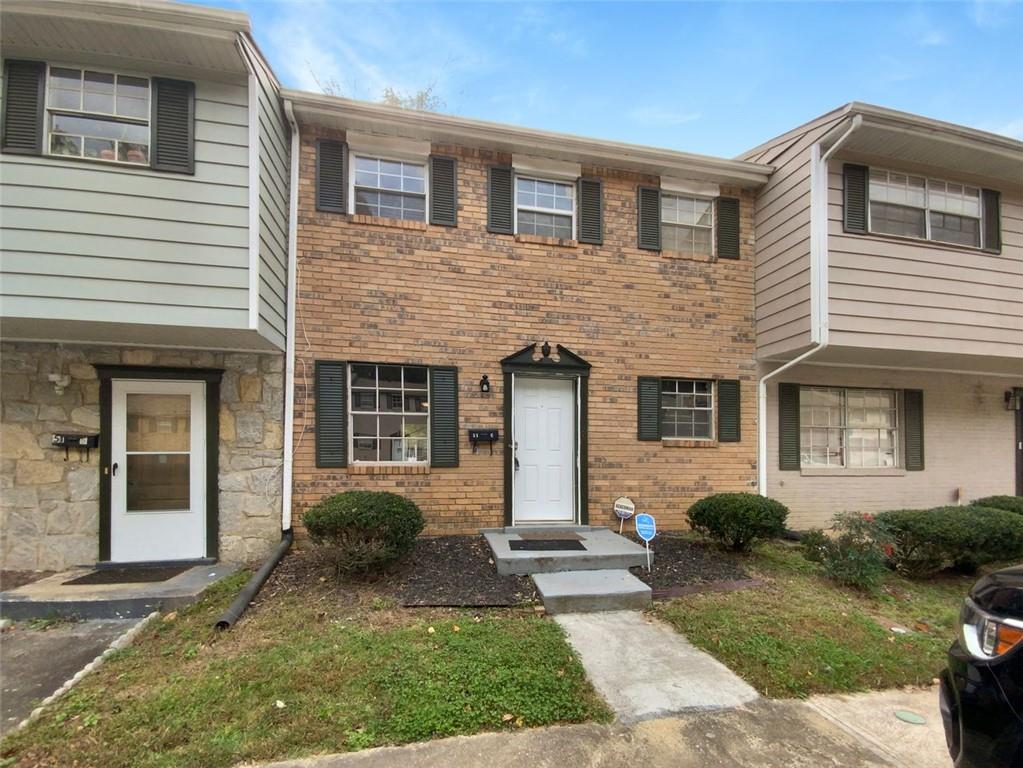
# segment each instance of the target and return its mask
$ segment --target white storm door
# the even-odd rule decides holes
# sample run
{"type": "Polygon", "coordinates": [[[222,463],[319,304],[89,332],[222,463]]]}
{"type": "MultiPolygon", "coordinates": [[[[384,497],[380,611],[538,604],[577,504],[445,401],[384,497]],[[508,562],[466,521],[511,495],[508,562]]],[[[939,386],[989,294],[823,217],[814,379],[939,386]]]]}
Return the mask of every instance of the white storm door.
{"type": "Polygon", "coordinates": [[[161,561],[203,558],[206,553],[206,417],[205,386],[204,382],[139,380],[112,380],[111,443],[111,560],[115,562],[161,561]]]}
{"type": "Polygon", "coordinates": [[[575,447],[575,381],[570,379],[549,379],[515,376],[513,388],[513,524],[544,523],[570,524],[574,522],[575,447]]]}

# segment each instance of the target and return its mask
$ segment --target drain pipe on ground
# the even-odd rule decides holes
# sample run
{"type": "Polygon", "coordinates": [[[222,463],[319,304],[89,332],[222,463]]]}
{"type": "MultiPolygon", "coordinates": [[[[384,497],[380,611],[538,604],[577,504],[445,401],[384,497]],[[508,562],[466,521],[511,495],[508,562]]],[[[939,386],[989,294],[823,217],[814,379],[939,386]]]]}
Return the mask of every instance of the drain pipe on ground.
{"type": "Polygon", "coordinates": [[[287,300],[286,316],[285,385],[282,480],[282,537],[278,546],[249,581],[229,607],[217,620],[214,625],[217,630],[228,630],[240,618],[292,544],[294,538],[291,513],[293,464],[293,431],[295,367],[295,301],[297,290],[297,202],[299,178],[300,144],[299,128],[290,101],[284,101],[284,107],[291,129],[287,300]]]}
{"type": "Polygon", "coordinates": [[[822,155],[820,146],[826,140],[826,136],[811,147],[810,235],[811,289],[811,347],[793,359],[760,377],[758,385],[758,493],[762,496],[767,496],[767,381],[803,362],[827,348],[829,341],[828,312],[829,269],[828,248],[828,160],[832,155],[862,123],[862,117],[856,114],[843,134],[822,155]]]}

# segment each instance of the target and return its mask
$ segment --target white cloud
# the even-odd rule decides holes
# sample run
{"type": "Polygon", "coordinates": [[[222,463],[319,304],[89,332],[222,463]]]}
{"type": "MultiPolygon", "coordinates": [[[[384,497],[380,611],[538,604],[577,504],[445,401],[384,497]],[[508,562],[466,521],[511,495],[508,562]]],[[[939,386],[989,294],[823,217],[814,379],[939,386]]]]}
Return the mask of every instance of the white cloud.
{"type": "Polygon", "coordinates": [[[676,126],[695,121],[701,118],[701,114],[697,112],[687,112],[670,110],[658,105],[647,105],[633,108],[628,113],[628,118],[634,122],[650,125],[667,126],[676,126]]]}
{"type": "Polygon", "coordinates": [[[442,100],[449,102],[455,96],[464,77],[476,77],[490,66],[487,52],[427,11],[418,7],[408,10],[384,3],[335,3],[324,0],[308,2],[261,4],[250,6],[257,37],[285,85],[319,92],[321,84],[336,83],[347,97],[377,101],[387,86],[402,92],[414,92],[431,85],[442,100]]]}
{"type": "Polygon", "coordinates": [[[945,35],[941,30],[935,29],[930,29],[922,32],[917,40],[917,44],[924,47],[932,47],[945,45],[948,41],[945,35]]]}

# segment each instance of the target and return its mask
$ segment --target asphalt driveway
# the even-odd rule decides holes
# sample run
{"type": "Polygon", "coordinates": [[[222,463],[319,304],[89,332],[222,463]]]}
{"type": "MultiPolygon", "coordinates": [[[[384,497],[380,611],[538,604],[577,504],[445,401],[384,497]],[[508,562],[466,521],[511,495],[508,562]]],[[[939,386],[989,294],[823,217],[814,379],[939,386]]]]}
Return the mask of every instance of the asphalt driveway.
{"type": "Polygon", "coordinates": [[[95,620],[71,623],[61,623],[33,630],[28,622],[19,622],[0,633],[0,736],[5,735],[32,712],[41,700],[52,694],[83,667],[104,651],[108,645],[139,620],[95,620]]]}

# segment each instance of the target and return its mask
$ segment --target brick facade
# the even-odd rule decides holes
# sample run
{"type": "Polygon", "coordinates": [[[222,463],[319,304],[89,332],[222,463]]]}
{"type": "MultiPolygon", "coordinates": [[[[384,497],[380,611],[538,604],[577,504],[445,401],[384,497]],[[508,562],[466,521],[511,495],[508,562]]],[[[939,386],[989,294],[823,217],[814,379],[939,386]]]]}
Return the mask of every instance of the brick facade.
{"type": "Polygon", "coordinates": [[[408,495],[423,508],[429,534],[466,533],[503,524],[503,444],[473,454],[465,433],[468,426],[499,427],[503,430],[502,358],[533,342],[560,343],[591,363],[589,398],[589,522],[610,524],[612,499],[626,494],[667,529],[684,527],[684,511],[691,502],[712,492],[756,490],[756,369],[754,360],[752,192],[723,186],[722,194],[741,198],[741,259],[719,261],[637,249],[637,184],[656,184],[658,179],[608,168],[583,167],[583,175],[604,180],[605,232],[602,247],[530,236],[486,233],[486,178],[489,165],[510,162],[510,156],[473,148],[434,145],[433,152],[458,158],[458,228],[315,211],[315,138],[344,139],[343,135],[303,128],[298,233],[294,503],[296,514],[327,495],[351,488],[389,490],[408,495]],[[458,366],[459,374],[460,466],[454,469],[368,466],[318,470],[315,465],[314,361],[320,359],[458,366]],[[742,381],[742,440],[736,443],[639,442],[636,437],[637,377],[641,375],[736,379],[742,381]],[[492,391],[482,395],[478,383],[483,374],[489,375],[492,391]]]}

